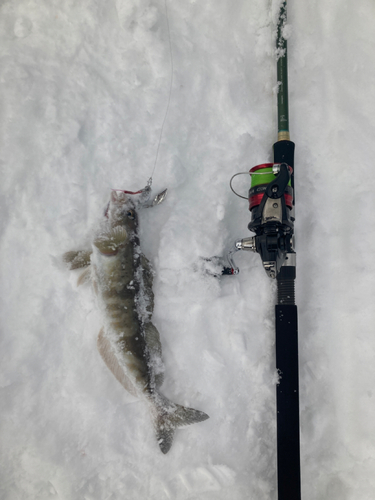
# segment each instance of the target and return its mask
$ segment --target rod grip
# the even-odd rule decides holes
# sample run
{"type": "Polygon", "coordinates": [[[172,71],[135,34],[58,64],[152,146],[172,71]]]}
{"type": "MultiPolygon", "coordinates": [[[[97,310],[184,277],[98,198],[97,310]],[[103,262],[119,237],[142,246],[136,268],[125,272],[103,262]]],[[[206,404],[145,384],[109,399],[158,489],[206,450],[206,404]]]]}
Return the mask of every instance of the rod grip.
{"type": "Polygon", "coordinates": [[[300,433],[299,410],[299,386],[298,363],[298,329],[297,306],[289,304],[285,305],[276,305],[275,315],[276,337],[276,365],[280,378],[277,387],[277,444],[278,454],[277,459],[278,481],[278,500],[301,500],[300,457],[300,433]]]}

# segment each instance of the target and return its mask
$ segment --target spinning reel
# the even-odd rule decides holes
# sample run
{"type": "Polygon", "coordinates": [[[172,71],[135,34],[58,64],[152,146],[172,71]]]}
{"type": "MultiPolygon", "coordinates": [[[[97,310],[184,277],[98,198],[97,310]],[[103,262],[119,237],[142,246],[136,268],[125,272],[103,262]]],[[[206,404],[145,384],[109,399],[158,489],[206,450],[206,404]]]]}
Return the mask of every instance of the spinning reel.
{"type": "MultiPolygon", "coordinates": [[[[261,257],[264,269],[270,278],[275,279],[279,274],[282,266],[291,266],[295,270],[295,254],[293,246],[294,220],[294,209],[292,180],[293,168],[283,161],[282,163],[268,163],[255,166],[250,170],[251,184],[248,197],[251,214],[251,221],[247,227],[256,235],[235,242],[235,248],[229,252],[228,259],[231,267],[224,267],[222,274],[238,274],[239,270],[234,263],[233,256],[235,252],[241,250],[257,252],[261,257]]],[[[232,190],[239,196],[233,189],[231,185],[232,190]]]]}

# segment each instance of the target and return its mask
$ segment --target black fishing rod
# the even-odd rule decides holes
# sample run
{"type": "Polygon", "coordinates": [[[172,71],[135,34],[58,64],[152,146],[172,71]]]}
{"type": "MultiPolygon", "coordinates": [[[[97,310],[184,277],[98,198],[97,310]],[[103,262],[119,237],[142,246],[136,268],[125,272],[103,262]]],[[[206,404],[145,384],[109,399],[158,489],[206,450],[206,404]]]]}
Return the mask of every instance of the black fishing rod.
{"type": "Polygon", "coordinates": [[[290,141],[289,130],[288,91],[287,42],[282,33],[287,19],[287,6],[285,0],[280,8],[277,31],[277,80],[279,85],[278,98],[278,140],[273,147],[275,163],[287,163],[292,169],[290,183],[293,199],[290,211],[290,219],[292,223],[291,245],[285,254],[285,260],[277,275],[278,302],[275,309],[276,359],[276,365],[280,378],[277,387],[277,458],[278,480],[278,500],[301,500],[300,445],[299,388],[298,345],[298,315],[295,300],[296,257],[293,242],[295,207],[294,172],[295,174],[294,154],[295,144],[290,141]]]}
{"type": "Polygon", "coordinates": [[[247,228],[256,235],[236,241],[235,248],[228,255],[230,266],[223,269],[223,274],[237,274],[240,270],[234,265],[233,254],[239,250],[246,250],[256,252],[260,255],[265,271],[269,277],[277,281],[277,304],[275,308],[276,366],[279,377],[276,396],[277,410],[277,458],[278,500],[301,500],[300,457],[299,388],[298,359],[298,328],[297,307],[295,303],[296,256],[294,245],[295,198],[294,185],[294,176],[295,172],[294,157],[295,144],[290,140],[289,127],[288,94],[287,43],[283,33],[287,17],[286,0],[281,5],[278,21],[276,50],[277,58],[277,74],[278,92],[277,96],[278,124],[278,140],[273,146],[274,162],[257,165],[250,170],[251,182],[248,199],[252,218],[247,228]]]}

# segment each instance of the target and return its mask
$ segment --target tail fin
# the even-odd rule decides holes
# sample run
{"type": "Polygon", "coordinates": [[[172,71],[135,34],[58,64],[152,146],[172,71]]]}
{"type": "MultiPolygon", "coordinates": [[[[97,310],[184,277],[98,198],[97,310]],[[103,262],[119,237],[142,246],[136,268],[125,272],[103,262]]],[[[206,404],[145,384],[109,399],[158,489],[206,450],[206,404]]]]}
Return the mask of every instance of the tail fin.
{"type": "Polygon", "coordinates": [[[203,421],[209,418],[208,415],[201,411],[175,404],[170,401],[166,398],[160,395],[158,395],[156,403],[153,412],[156,435],[159,446],[162,452],[165,454],[169,451],[172,445],[175,429],[203,421]]]}

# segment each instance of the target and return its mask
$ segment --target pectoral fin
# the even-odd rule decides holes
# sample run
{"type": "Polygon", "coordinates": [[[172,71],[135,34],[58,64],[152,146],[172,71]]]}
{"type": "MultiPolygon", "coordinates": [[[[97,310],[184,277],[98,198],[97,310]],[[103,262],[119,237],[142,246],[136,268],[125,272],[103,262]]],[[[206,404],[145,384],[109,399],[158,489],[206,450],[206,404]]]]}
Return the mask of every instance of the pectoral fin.
{"type": "Polygon", "coordinates": [[[72,270],[89,266],[91,261],[90,260],[91,255],[93,250],[80,250],[78,251],[72,251],[66,252],[63,256],[63,260],[67,266],[69,270],[72,270]]]}
{"type": "Polygon", "coordinates": [[[126,241],[127,237],[127,232],[123,226],[116,226],[110,230],[102,233],[95,239],[94,244],[102,254],[108,256],[115,255],[119,252],[119,247],[126,241]]]}

